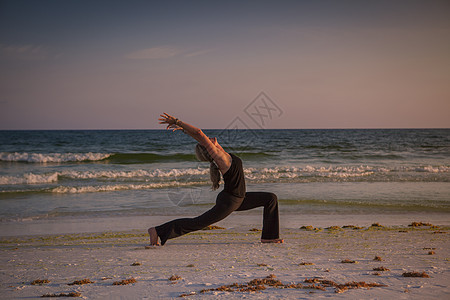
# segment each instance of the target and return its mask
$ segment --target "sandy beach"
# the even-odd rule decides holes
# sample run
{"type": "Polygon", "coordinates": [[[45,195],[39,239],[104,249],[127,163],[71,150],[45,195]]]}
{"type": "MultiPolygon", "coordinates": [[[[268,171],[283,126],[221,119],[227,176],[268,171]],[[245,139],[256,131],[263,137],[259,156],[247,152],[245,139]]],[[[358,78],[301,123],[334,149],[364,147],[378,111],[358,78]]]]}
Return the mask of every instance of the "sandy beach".
{"type": "Polygon", "coordinates": [[[261,244],[259,228],[256,216],[237,215],[217,224],[224,229],[204,230],[186,235],[169,241],[165,246],[146,249],[147,237],[145,228],[137,230],[72,233],[63,234],[3,236],[0,241],[1,283],[1,299],[31,299],[43,296],[77,296],[88,299],[169,299],[184,296],[190,299],[244,298],[253,299],[310,299],[315,298],[368,299],[442,299],[450,295],[450,278],[449,259],[450,241],[448,234],[450,228],[446,222],[432,224],[416,219],[406,222],[406,216],[396,224],[392,223],[395,218],[390,218],[391,224],[363,222],[363,217],[336,220],[334,226],[323,227],[327,222],[306,223],[299,227],[298,222],[285,220],[281,230],[285,244],[261,244]],[[405,273],[412,272],[429,277],[404,277],[405,273]]]}

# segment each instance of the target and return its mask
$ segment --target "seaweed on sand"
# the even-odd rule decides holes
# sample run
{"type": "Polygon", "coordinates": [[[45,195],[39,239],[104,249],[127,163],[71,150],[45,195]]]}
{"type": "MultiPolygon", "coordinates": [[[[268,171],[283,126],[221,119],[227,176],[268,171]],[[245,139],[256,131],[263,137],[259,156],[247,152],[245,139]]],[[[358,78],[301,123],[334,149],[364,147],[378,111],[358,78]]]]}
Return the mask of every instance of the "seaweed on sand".
{"type": "Polygon", "coordinates": [[[89,280],[91,279],[85,278],[87,279],[77,280],[73,282],[68,284],[69,285],[81,285],[94,283],[96,282],[89,280]]]}
{"type": "MultiPolygon", "coordinates": [[[[274,274],[273,274],[261,279],[254,279],[245,284],[234,283],[229,285],[224,285],[217,288],[205,289],[202,290],[198,293],[206,293],[212,291],[239,292],[258,292],[266,289],[270,287],[284,289],[288,288],[303,289],[313,289],[325,291],[328,286],[334,288],[336,293],[341,293],[349,289],[380,287],[384,287],[385,285],[376,283],[356,282],[348,282],[344,284],[339,284],[330,280],[317,278],[305,279],[304,282],[309,284],[305,285],[300,283],[295,283],[285,284],[278,280],[274,274]]],[[[195,291],[188,294],[181,294],[180,297],[184,297],[197,294],[195,291]]]]}
{"type": "Polygon", "coordinates": [[[345,259],[340,262],[342,263],[353,263],[351,264],[356,263],[358,263],[356,262],[358,261],[345,259]]]}
{"type": "Polygon", "coordinates": [[[371,226],[371,227],[376,228],[380,228],[384,227],[384,226],[378,223],[373,223],[371,226]]]}
{"type": "Polygon", "coordinates": [[[419,273],[421,272],[416,272],[412,271],[414,272],[406,272],[401,275],[404,277],[416,277],[429,278],[430,276],[425,272],[419,273]]]}
{"type": "Polygon", "coordinates": [[[409,225],[407,226],[411,227],[415,227],[428,226],[433,227],[433,224],[429,223],[419,222],[413,222],[409,225]]]}
{"type": "Polygon", "coordinates": [[[374,271],[389,271],[391,270],[383,266],[379,267],[373,268],[374,271]]]}
{"type": "Polygon", "coordinates": [[[173,281],[181,280],[182,278],[180,276],[176,275],[172,275],[168,280],[173,281]]]}
{"type": "Polygon", "coordinates": [[[203,230],[217,230],[226,229],[226,228],[214,225],[208,225],[208,226],[202,229],[203,230]]]}
{"type": "Polygon", "coordinates": [[[379,256],[375,256],[373,260],[376,261],[383,261],[383,259],[379,256]]]}
{"type": "Polygon", "coordinates": [[[41,285],[46,284],[51,282],[47,279],[42,279],[44,280],[36,279],[38,280],[33,280],[31,283],[31,285],[41,285]]]}
{"type": "Polygon", "coordinates": [[[50,294],[45,294],[40,297],[81,297],[81,293],[77,292],[70,292],[70,293],[50,294]]]}
{"type": "Polygon", "coordinates": [[[253,228],[248,231],[255,232],[261,232],[262,230],[257,228],[253,228]]]}
{"type": "Polygon", "coordinates": [[[129,279],[124,280],[120,281],[117,281],[113,282],[113,285],[126,285],[134,283],[136,283],[136,280],[132,277],[129,279]]]}

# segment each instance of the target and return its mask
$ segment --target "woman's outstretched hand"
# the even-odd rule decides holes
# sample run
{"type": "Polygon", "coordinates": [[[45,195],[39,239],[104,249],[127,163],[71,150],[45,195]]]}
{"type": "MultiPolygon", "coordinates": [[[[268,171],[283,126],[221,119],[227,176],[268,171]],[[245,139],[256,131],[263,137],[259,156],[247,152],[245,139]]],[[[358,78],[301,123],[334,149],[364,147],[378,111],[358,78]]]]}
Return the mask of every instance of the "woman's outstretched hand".
{"type": "Polygon", "coordinates": [[[160,124],[168,124],[166,128],[167,130],[172,129],[173,131],[180,130],[184,129],[176,124],[178,120],[178,119],[166,113],[164,113],[159,116],[162,117],[158,119],[160,124]]]}

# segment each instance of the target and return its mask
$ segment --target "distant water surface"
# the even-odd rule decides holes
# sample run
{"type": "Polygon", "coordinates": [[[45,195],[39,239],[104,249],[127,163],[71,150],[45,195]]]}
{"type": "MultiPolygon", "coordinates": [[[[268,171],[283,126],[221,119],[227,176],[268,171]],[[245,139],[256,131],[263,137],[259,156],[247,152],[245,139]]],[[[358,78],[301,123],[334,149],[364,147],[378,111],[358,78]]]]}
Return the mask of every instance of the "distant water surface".
{"type": "MultiPolygon", "coordinates": [[[[77,217],[110,216],[199,214],[214,204],[217,193],[210,190],[208,164],[197,162],[193,153],[195,142],[183,133],[160,130],[121,130],[117,131],[0,131],[0,221],[5,221],[77,217]]],[[[431,212],[450,213],[450,129],[382,129],[376,130],[204,130],[209,136],[216,136],[225,149],[243,158],[248,191],[262,190],[275,192],[280,199],[280,212],[321,214],[431,212]]]]}

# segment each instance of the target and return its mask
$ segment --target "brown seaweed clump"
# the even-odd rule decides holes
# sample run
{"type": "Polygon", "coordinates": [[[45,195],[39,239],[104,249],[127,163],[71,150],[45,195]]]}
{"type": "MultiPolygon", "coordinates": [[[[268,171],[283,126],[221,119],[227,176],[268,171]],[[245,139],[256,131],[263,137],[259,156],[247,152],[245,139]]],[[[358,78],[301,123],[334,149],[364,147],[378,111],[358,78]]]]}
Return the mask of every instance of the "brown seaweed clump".
{"type": "Polygon", "coordinates": [[[343,260],[342,259],[341,263],[353,263],[351,264],[356,263],[358,262],[354,260],[350,260],[347,259],[343,260]]]}
{"type": "Polygon", "coordinates": [[[132,278],[120,281],[116,281],[112,284],[115,285],[127,285],[129,284],[136,283],[136,281],[132,276],[132,278]]]}
{"type": "Polygon", "coordinates": [[[81,293],[77,292],[70,292],[70,293],[50,294],[45,294],[40,297],[81,297],[81,293]]]}
{"type": "Polygon", "coordinates": [[[182,278],[180,276],[176,275],[172,275],[168,280],[173,281],[181,280],[182,278]]]}
{"type": "Polygon", "coordinates": [[[331,227],[327,227],[326,229],[331,231],[334,230],[340,230],[342,229],[338,226],[329,226],[331,227]]]}
{"type": "Polygon", "coordinates": [[[433,227],[434,225],[430,223],[418,222],[413,222],[409,225],[407,225],[411,227],[415,227],[428,226],[433,227]]]}
{"type": "Polygon", "coordinates": [[[33,280],[31,283],[31,285],[41,285],[45,284],[50,283],[50,281],[46,279],[41,280],[37,279],[38,280],[33,280]]]}
{"type": "Polygon", "coordinates": [[[266,278],[260,279],[254,279],[246,284],[242,284],[234,283],[230,285],[224,285],[217,288],[205,289],[201,290],[200,293],[205,293],[211,291],[219,291],[234,292],[238,291],[241,292],[258,292],[266,289],[266,285],[274,287],[282,287],[285,285],[281,281],[277,280],[275,274],[269,274],[266,278]]]}
{"type": "Polygon", "coordinates": [[[306,226],[303,226],[299,228],[305,230],[310,231],[314,231],[319,229],[317,228],[316,228],[310,225],[306,226]]]}
{"type": "Polygon", "coordinates": [[[344,284],[339,284],[333,281],[329,280],[316,278],[311,278],[313,279],[306,279],[305,282],[310,283],[316,283],[320,284],[319,287],[334,287],[336,293],[341,293],[349,289],[365,288],[380,287],[385,287],[386,285],[375,283],[358,282],[352,281],[354,282],[348,282],[344,284]]]}
{"type": "Polygon", "coordinates": [[[425,272],[419,273],[421,272],[406,272],[401,275],[404,277],[416,277],[429,278],[430,276],[425,272]]]}
{"type": "Polygon", "coordinates": [[[284,286],[284,285],[281,281],[277,280],[275,275],[271,274],[265,278],[261,279],[254,279],[249,282],[248,281],[248,285],[253,286],[262,286],[266,285],[276,287],[284,286]]]}
{"type": "Polygon", "coordinates": [[[356,230],[363,229],[363,227],[361,227],[353,225],[345,225],[341,227],[344,229],[352,229],[356,230]]]}
{"type": "Polygon", "coordinates": [[[336,288],[335,292],[337,293],[341,293],[346,291],[349,289],[353,289],[364,288],[368,289],[374,287],[385,287],[386,285],[375,283],[358,282],[352,281],[354,282],[350,282],[343,284],[339,284],[334,288],[336,288]]]}
{"type": "Polygon", "coordinates": [[[142,264],[138,262],[135,262],[130,265],[131,266],[139,266],[142,264]]]}
{"type": "Polygon", "coordinates": [[[391,270],[383,266],[379,267],[373,268],[374,271],[389,271],[391,270]]]}
{"type": "Polygon", "coordinates": [[[373,227],[380,228],[384,227],[384,226],[378,223],[374,223],[370,226],[373,227]]]}
{"type": "Polygon", "coordinates": [[[268,266],[267,264],[263,263],[258,263],[257,266],[261,267],[268,266]]]}
{"type": "MultiPolygon", "coordinates": [[[[258,292],[267,289],[268,287],[279,288],[283,289],[287,288],[319,290],[326,291],[328,287],[333,287],[336,293],[341,293],[349,289],[380,287],[384,287],[385,285],[376,283],[356,282],[350,282],[343,284],[339,284],[330,280],[315,278],[305,279],[303,283],[309,283],[306,285],[299,283],[284,284],[279,279],[278,281],[273,273],[263,279],[254,279],[245,284],[234,283],[230,285],[224,285],[217,288],[205,289],[202,290],[198,293],[205,293],[211,291],[241,292],[258,292]]],[[[195,291],[188,294],[181,294],[180,297],[184,297],[197,294],[195,291]]]]}
{"type": "Polygon", "coordinates": [[[383,259],[379,256],[375,256],[373,260],[376,261],[383,261],[383,259]]]}
{"type": "Polygon", "coordinates": [[[226,229],[226,228],[214,225],[208,225],[208,226],[202,229],[203,230],[215,230],[226,229]]]}
{"type": "Polygon", "coordinates": [[[430,251],[429,250],[428,255],[434,255],[435,253],[435,251],[430,251]]]}
{"type": "Polygon", "coordinates": [[[94,283],[96,282],[89,280],[91,279],[85,278],[87,279],[77,280],[73,282],[68,284],[69,285],[81,285],[94,283]]]}
{"type": "Polygon", "coordinates": [[[255,232],[261,232],[262,230],[257,228],[253,228],[248,231],[255,232]]]}

